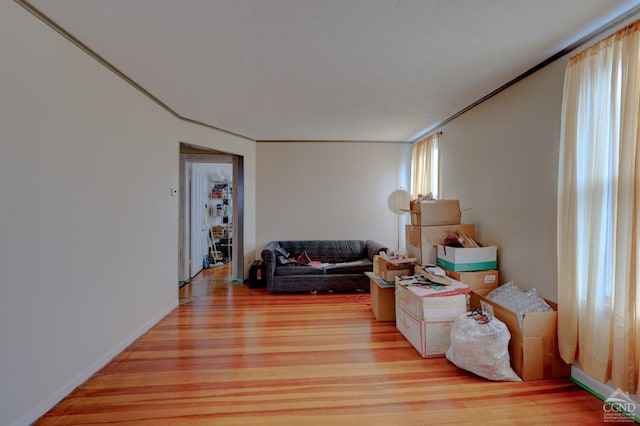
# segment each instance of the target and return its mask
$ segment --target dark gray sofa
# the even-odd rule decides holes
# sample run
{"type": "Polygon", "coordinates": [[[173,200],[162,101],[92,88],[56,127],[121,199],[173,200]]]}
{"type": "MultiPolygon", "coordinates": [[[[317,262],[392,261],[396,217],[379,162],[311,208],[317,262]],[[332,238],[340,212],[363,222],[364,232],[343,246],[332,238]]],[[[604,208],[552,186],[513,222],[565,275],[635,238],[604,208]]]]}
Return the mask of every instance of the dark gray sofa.
{"type": "Polygon", "coordinates": [[[272,293],[280,292],[351,291],[369,291],[369,278],[363,273],[373,270],[373,256],[388,248],[380,243],[372,240],[299,240],[297,241],[271,241],[266,245],[261,254],[266,274],[266,282],[268,291],[272,293]],[[311,260],[328,264],[322,267],[315,267],[306,265],[286,264],[279,264],[277,249],[281,248],[296,259],[304,250],[311,260]]]}

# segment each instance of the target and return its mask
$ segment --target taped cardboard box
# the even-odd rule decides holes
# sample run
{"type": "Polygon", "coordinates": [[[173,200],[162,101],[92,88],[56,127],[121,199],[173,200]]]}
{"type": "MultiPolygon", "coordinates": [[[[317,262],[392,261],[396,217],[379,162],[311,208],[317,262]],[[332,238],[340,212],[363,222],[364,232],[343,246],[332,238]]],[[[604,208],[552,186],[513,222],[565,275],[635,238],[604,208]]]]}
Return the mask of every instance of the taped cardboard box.
{"type": "Polygon", "coordinates": [[[451,285],[430,286],[417,284],[419,282],[415,276],[407,276],[409,277],[396,278],[395,293],[396,306],[400,306],[413,316],[421,320],[432,321],[444,319],[447,320],[454,319],[466,310],[460,310],[462,305],[460,300],[467,300],[464,296],[472,291],[467,285],[461,282],[451,279],[451,285]]]}
{"type": "Polygon", "coordinates": [[[446,275],[454,279],[462,282],[468,285],[472,291],[475,291],[482,295],[486,295],[491,291],[498,287],[499,279],[499,272],[495,270],[471,271],[463,272],[452,271],[444,268],[446,275]]]}
{"type": "Polygon", "coordinates": [[[406,225],[405,230],[407,255],[416,258],[418,264],[436,264],[437,254],[437,245],[444,244],[447,240],[456,238],[456,231],[459,231],[472,238],[475,238],[475,224],[458,224],[456,225],[428,226],[406,225]]]}
{"type": "Polygon", "coordinates": [[[570,367],[560,358],[557,341],[557,305],[553,302],[545,300],[555,311],[549,312],[542,312],[524,313],[521,331],[519,322],[518,314],[472,291],[470,304],[472,309],[481,309],[488,312],[505,323],[511,335],[509,346],[509,351],[512,369],[525,381],[538,380],[552,378],[561,378],[570,376],[570,367]]]}
{"type": "Polygon", "coordinates": [[[412,275],[414,270],[413,260],[405,263],[393,263],[388,261],[380,255],[375,255],[373,259],[373,273],[385,281],[394,282],[396,277],[402,275],[412,275]]]}
{"type": "Polygon", "coordinates": [[[452,225],[461,223],[461,213],[459,200],[414,200],[410,202],[411,224],[422,226],[431,226],[452,225]]]}
{"type": "Polygon", "coordinates": [[[450,333],[454,320],[447,321],[427,322],[414,317],[403,309],[396,306],[396,327],[411,344],[423,358],[443,357],[450,346],[450,333]]]}
{"type": "Polygon", "coordinates": [[[395,284],[383,280],[376,275],[370,272],[364,272],[370,279],[370,296],[371,308],[377,321],[395,321],[396,317],[395,310],[395,284]]]}
{"type": "Polygon", "coordinates": [[[490,246],[474,248],[465,248],[437,245],[437,265],[455,272],[477,271],[484,270],[492,270],[497,268],[497,246],[490,246]]]}
{"type": "Polygon", "coordinates": [[[396,315],[396,327],[418,352],[424,358],[444,356],[450,344],[450,331],[454,321],[461,313],[465,312],[467,307],[466,294],[457,294],[449,296],[422,297],[412,291],[412,287],[396,285],[395,309],[396,315]]]}
{"type": "MultiPolygon", "coordinates": [[[[468,272],[456,272],[443,268],[447,276],[453,280],[461,282],[467,285],[470,289],[470,291],[474,291],[480,295],[485,296],[496,288],[497,288],[499,282],[498,278],[499,274],[497,270],[474,271],[468,272]]],[[[416,265],[413,272],[417,275],[424,275],[425,271],[424,270],[425,266],[420,265],[416,265]]],[[[467,311],[471,310],[469,296],[467,299],[467,311]]]]}

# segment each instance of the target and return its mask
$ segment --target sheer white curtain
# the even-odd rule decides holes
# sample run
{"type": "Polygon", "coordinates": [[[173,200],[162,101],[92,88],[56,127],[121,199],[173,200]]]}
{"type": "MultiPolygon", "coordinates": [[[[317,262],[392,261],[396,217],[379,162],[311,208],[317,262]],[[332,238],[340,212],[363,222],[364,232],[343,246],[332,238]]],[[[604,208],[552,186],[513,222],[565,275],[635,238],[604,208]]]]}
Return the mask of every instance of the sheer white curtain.
{"type": "Polygon", "coordinates": [[[414,197],[421,195],[426,195],[431,192],[435,198],[438,198],[438,190],[439,184],[438,180],[439,174],[438,166],[439,160],[439,146],[442,133],[438,132],[427,137],[421,141],[413,144],[412,149],[411,174],[411,192],[414,197]]]}
{"type": "Polygon", "coordinates": [[[560,354],[567,363],[577,362],[588,375],[604,383],[612,380],[613,387],[638,394],[638,376],[640,369],[640,302],[638,290],[640,260],[640,152],[638,148],[640,104],[640,20],[570,59],[565,75],[558,187],[558,297],[559,312],[558,331],[560,354]]]}

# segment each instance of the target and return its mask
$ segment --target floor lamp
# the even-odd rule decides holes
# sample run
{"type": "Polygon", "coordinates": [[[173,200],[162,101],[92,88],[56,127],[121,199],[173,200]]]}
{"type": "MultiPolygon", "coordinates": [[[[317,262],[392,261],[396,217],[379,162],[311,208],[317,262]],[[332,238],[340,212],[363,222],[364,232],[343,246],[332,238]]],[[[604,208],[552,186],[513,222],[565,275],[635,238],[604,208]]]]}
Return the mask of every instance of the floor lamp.
{"type": "Polygon", "coordinates": [[[410,209],[410,202],[413,196],[406,190],[402,188],[392,192],[388,198],[388,206],[390,210],[398,216],[398,223],[397,246],[398,251],[400,251],[400,232],[401,234],[400,216],[409,213],[410,209]]]}

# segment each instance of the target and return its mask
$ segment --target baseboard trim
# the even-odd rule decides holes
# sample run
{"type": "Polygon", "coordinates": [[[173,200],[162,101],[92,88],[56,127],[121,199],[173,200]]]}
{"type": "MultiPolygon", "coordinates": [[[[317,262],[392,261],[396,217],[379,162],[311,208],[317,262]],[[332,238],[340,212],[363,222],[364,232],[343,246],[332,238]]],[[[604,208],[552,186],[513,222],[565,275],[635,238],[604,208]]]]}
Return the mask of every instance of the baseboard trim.
{"type": "Polygon", "coordinates": [[[177,300],[166,306],[160,313],[153,317],[136,330],[127,338],[75,376],[70,382],[63,386],[40,403],[32,410],[10,425],[12,426],[29,426],[46,413],[79,386],[85,382],[94,374],[102,368],[116,356],[155,325],[163,318],[178,306],[177,300]]]}
{"type": "MultiPolygon", "coordinates": [[[[574,364],[571,368],[571,375],[570,380],[588,392],[592,394],[601,400],[606,401],[609,397],[618,391],[611,386],[610,382],[606,384],[599,382],[588,375],[578,366],[574,364]]],[[[638,395],[629,395],[630,399],[635,405],[635,412],[627,412],[627,415],[637,422],[640,422],[640,403],[638,400],[638,395]]]]}

